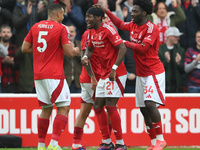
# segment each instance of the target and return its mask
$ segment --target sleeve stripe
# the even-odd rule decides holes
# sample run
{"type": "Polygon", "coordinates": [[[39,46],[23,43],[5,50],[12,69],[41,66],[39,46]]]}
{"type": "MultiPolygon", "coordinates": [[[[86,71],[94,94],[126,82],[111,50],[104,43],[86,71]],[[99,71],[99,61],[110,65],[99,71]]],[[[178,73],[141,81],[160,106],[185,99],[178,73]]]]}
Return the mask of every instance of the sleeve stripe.
{"type": "Polygon", "coordinates": [[[116,32],[115,29],[110,26],[106,24],[104,24],[103,27],[107,28],[113,35],[117,33],[116,32]]]}

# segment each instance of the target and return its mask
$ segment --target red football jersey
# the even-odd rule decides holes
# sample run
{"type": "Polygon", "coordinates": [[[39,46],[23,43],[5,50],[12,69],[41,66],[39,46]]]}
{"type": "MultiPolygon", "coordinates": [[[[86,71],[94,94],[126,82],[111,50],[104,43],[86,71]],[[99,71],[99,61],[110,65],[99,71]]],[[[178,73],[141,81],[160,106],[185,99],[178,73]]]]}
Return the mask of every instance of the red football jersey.
{"type": "Polygon", "coordinates": [[[59,79],[64,78],[64,71],[63,67],[64,53],[62,46],[64,44],[70,43],[69,36],[69,32],[67,27],[55,21],[42,21],[40,22],[35,24],[30,30],[28,34],[25,39],[25,40],[33,45],[33,60],[34,74],[34,78],[35,80],[44,79],[59,79]]]}
{"type": "Polygon", "coordinates": [[[136,71],[138,76],[144,76],[142,77],[148,76],[154,74],[159,74],[164,72],[164,67],[158,56],[159,40],[159,30],[157,26],[149,21],[148,22],[141,26],[136,26],[138,25],[132,22],[124,23],[124,30],[130,31],[130,34],[131,42],[136,43],[148,42],[151,46],[150,47],[145,53],[141,53],[137,51],[133,50],[133,53],[136,64],[136,71]]]}
{"type": "MultiPolygon", "coordinates": [[[[97,80],[98,81],[100,79],[101,75],[100,76],[101,72],[101,68],[100,64],[98,60],[98,55],[95,49],[94,48],[93,53],[90,59],[91,65],[94,73],[97,80]]],[[[89,39],[89,34],[90,30],[86,30],[82,36],[81,41],[81,50],[86,50],[88,45],[89,39]]],[[[84,66],[82,66],[82,72],[79,79],[80,83],[91,83],[91,79],[86,70],[84,66]]]]}
{"type": "MultiPolygon", "coordinates": [[[[90,31],[90,40],[88,46],[93,48],[96,49],[98,55],[99,61],[101,65],[101,78],[104,79],[108,78],[112,68],[117,58],[118,54],[118,48],[117,50],[116,46],[123,42],[121,38],[118,34],[116,30],[111,26],[105,23],[103,23],[100,28],[96,30],[92,29],[90,31]]],[[[123,62],[122,62],[116,71],[116,75],[119,76],[125,75],[127,74],[125,66],[123,62]]]]}

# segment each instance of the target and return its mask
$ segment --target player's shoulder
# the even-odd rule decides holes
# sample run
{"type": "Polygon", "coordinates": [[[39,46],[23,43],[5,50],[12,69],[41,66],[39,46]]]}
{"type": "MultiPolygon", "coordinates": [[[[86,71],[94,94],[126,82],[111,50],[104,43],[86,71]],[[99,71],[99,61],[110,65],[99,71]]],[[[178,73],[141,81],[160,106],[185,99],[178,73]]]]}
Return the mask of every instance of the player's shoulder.
{"type": "Polygon", "coordinates": [[[103,23],[102,27],[105,31],[113,34],[113,35],[117,33],[117,32],[113,26],[106,23],[103,23]]]}
{"type": "Polygon", "coordinates": [[[151,33],[157,31],[159,31],[158,26],[153,23],[149,21],[147,21],[146,25],[148,29],[147,32],[147,33],[151,33]]]}

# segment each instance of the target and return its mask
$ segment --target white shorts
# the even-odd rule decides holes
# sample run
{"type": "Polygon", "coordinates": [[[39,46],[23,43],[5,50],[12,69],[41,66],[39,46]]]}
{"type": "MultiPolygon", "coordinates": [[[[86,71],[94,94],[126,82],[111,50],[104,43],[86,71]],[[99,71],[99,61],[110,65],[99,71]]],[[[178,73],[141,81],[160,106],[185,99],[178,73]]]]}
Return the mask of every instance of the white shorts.
{"type": "Polygon", "coordinates": [[[38,101],[39,99],[39,105],[45,108],[50,107],[52,107],[54,104],[55,103],[57,107],[68,106],[70,105],[71,101],[70,93],[68,85],[65,79],[44,79],[40,80],[36,80],[34,81],[35,83],[36,90],[38,101]]]}
{"type": "Polygon", "coordinates": [[[96,92],[95,97],[103,98],[108,97],[114,97],[118,98],[119,97],[123,97],[124,93],[125,83],[126,83],[127,75],[122,75],[124,76],[118,76],[120,77],[116,78],[116,81],[110,81],[109,78],[105,79],[100,79],[98,83],[96,88],[96,92]]]}
{"type": "Polygon", "coordinates": [[[86,103],[89,103],[94,104],[94,90],[91,89],[91,83],[80,83],[81,87],[81,96],[82,100],[86,103]]]}
{"type": "Polygon", "coordinates": [[[158,104],[163,105],[165,105],[165,72],[162,73],[157,75],[152,75],[145,77],[141,77],[137,76],[136,81],[136,107],[145,107],[145,105],[144,101],[153,101],[158,104]]]}

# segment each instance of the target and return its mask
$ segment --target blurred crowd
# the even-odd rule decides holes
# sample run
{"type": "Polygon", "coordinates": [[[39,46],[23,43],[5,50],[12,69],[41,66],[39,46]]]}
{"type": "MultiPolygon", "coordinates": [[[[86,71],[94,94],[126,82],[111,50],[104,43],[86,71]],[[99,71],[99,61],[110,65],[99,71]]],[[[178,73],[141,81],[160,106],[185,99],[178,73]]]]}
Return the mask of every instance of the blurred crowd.
{"type": "MultiPolygon", "coordinates": [[[[85,20],[85,16],[87,9],[91,7],[93,4],[100,3],[111,10],[117,17],[126,22],[131,21],[131,15],[133,3],[134,0],[1,0],[0,3],[0,82],[0,93],[35,93],[33,78],[33,61],[32,54],[25,54],[21,52],[21,45],[30,28],[37,22],[47,19],[47,8],[50,3],[58,3],[62,5],[65,11],[63,23],[69,28],[71,41],[75,46],[80,47],[81,37],[86,30],[87,26],[85,20]]],[[[160,33],[159,57],[165,67],[166,73],[166,93],[200,93],[200,4],[199,0],[152,0],[154,8],[154,12],[148,16],[148,19],[159,27],[160,33]]],[[[79,77],[81,73],[81,62],[80,55],[73,58],[69,58],[65,55],[64,64],[65,76],[69,86],[71,93],[80,93],[81,91],[79,80],[79,77]]],[[[137,75],[132,50],[128,48],[124,61],[127,71],[127,79],[125,93],[135,93],[135,82],[137,75]]],[[[119,35],[125,40],[130,41],[130,32],[118,30],[119,35]]],[[[108,17],[106,15],[103,21],[114,26],[108,17]]]]}

